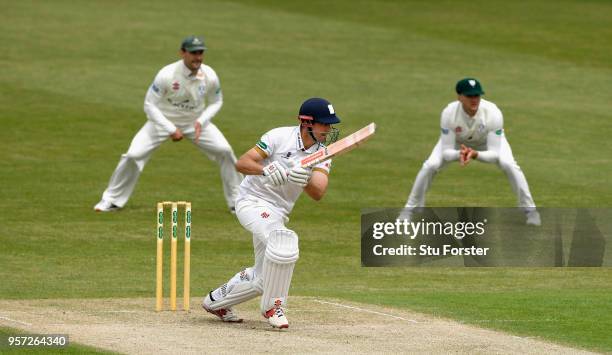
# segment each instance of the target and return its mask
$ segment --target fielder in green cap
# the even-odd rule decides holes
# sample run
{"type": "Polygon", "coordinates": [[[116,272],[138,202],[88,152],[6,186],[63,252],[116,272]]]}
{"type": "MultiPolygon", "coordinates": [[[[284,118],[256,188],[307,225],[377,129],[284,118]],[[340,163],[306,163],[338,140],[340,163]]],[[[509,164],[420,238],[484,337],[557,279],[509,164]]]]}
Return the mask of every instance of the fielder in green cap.
{"type": "Polygon", "coordinates": [[[204,51],[207,49],[204,43],[203,39],[200,38],[195,36],[190,36],[186,38],[185,38],[181,44],[181,50],[193,53],[194,52],[204,51]]]}
{"type": "Polygon", "coordinates": [[[511,148],[504,133],[502,112],[494,103],[481,98],[484,93],[481,83],[475,78],[468,77],[458,81],[455,86],[457,100],[448,104],[441,114],[441,130],[440,137],[430,156],[424,163],[417,176],[406,204],[400,218],[410,220],[414,209],[425,206],[425,195],[431,184],[435,175],[445,166],[454,161],[458,161],[460,165],[465,167],[473,160],[495,164],[505,173],[518,200],[518,205],[526,212],[526,223],[532,225],[541,225],[541,220],[524,174],[514,159],[511,148]]]}
{"type": "MultiPolygon", "coordinates": [[[[203,64],[205,47],[204,39],[194,36],[189,36],[182,41],[179,53],[181,59],[162,68],[157,74],[146,94],[144,105],[147,121],[133,139],[126,153],[122,155],[118,164],[99,203],[94,206],[94,210],[100,212],[110,212],[122,208],[128,201],[146,164],[155,150],[168,139],[177,142],[186,137],[194,143],[202,153],[219,165],[222,179],[225,198],[230,212],[235,213],[234,202],[238,193],[238,188],[243,176],[235,168],[236,158],[228,141],[212,121],[223,105],[223,97],[218,76],[210,66],[203,64]]],[[[176,183],[180,186],[180,177],[177,175],[176,183]]]]}

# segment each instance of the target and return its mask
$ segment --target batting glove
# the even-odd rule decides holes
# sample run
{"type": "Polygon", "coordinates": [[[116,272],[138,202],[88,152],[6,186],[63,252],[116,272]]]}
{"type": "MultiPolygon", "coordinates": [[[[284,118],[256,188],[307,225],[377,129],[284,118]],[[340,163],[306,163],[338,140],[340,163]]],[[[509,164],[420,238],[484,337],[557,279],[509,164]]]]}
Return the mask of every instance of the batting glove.
{"type": "Polygon", "coordinates": [[[288,174],[286,169],[277,161],[273,161],[273,162],[267,165],[263,169],[263,174],[267,179],[267,183],[271,185],[278,186],[285,184],[288,180],[288,174]]]}
{"type": "Polygon", "coordinates": [[[312,170],[303,168],[300,166],[295,166],[289,171],[289,175],[288,180],[292,183],[304,187],[308,184],[312,174],[312,170]]]}

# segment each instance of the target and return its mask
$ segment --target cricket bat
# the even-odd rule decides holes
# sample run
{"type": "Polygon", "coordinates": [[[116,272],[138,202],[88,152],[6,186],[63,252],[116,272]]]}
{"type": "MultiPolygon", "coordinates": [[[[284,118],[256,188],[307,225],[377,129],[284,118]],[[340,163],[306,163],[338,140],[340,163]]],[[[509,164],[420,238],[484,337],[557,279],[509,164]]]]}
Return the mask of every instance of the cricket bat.
{"type": "Polygon", "coordinates": [[[376,126],[375,122],[370,124],[354,133],[336,142],[331,144],[325,148],[309,155],[299,160],[299,164],[304,168],[308,168],[337,156],[344,154],[366,142],[375,132],[376,126]]]}

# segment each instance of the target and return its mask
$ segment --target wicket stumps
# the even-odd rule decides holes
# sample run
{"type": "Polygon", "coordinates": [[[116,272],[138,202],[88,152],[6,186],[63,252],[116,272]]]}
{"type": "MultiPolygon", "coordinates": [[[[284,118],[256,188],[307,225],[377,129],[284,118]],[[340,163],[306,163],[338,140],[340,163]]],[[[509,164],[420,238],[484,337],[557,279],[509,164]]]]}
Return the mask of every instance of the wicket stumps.
{"type": "Polygon", "coordinates": [[[191,229],[191,203],[183,201],[173,202],[171,201],[157,202],[157,249],[156,272],[156,311],[161,311],[163,307],[163,240],[164,218],[164,206],[171,206],[171,249],[170,272],[170,309],[175,312],[177,308],[176,296],[177,277],[177,260],[178,220],[178,207],[184,207],[185,212],[184,231],[184,266],[183,309],[188,312],[190,304],[190,251],[191,229]]]}

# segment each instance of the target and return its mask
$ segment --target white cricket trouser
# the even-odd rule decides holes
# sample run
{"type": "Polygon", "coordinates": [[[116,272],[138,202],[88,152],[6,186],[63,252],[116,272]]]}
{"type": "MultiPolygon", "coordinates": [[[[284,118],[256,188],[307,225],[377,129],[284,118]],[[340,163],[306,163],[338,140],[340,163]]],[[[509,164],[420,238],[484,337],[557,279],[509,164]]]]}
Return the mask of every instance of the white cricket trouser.
{"type": "Polygon", "coordinates": [[[247,197],[238,201],[236,205],[236,214],[241,225],[253,234],[253,242],[255,262],[253,266],[256,277],[261,277],[263,270],[263,264],[267,243],[267,238],[272,231],[282,229],[286,229],[285,224],[288,219],[273,210],[267,202],[255,198],[247,197]]]}
{"type": "MultiPolygon", "coordinates": [[[[123,154],[114,172],[111,177],[107,188],[103,194],[103,199],[110,202],[119,207],[123,207],[127,202],[133,191],[141,173],[152,154],[160,145],[170,137],[167,132],[148,120],[133,139],[127,153],[123,154]]],[[[244,177],[235,170],[236,158],[230,145],[219,129],[211,123],[202,130],[198,141],[193,143],[210,159],[219,163],[225,198],[229,207],[233,207],[238,191],[238,187],[244,177]]],[[[191,124],[186,126],[176,125],[182,132],[186,139],[193,141],[195,134],[195,127],[191,124]]]]}
{"type": "MultiPolygon", "coordinates": [[[[285,223],[289,220],[273,210],[268,203],[256,198],[246,197],[236,201],[236,214],[242,226],[252,233],[254,250],[255,262],[253,266],[238,273],[226,283],[211,293],[214,295],[215,301],[210,302],[209,307],[213,309],[228,308],[256,297],[262,294],[264,281],[263,279],[264,263],[268,237],[274,230],[286,230],[285,223]]],[[[262,312],[267,311],[265,308],[262,312]]]]}
{"type": "MultiPolygon", "coordinates": [[[[513,156],[511,148],[505,137],[502,137],[502,141],[497,165],[506,175],[514,192],[517,196],[519,207],[528,208],[532,208],[536,207],[530,192],[527,181],[522,171],[513,156]]],[[[407,202],[405,208],[425,207],[425,196],[433,180],[434,176],[450,162],[443,159],[441,141],[439,140],[428,159],[424,163],[416,178],[407,202]]]]}

